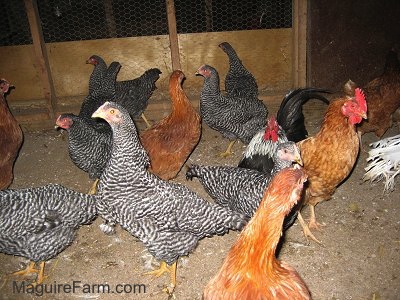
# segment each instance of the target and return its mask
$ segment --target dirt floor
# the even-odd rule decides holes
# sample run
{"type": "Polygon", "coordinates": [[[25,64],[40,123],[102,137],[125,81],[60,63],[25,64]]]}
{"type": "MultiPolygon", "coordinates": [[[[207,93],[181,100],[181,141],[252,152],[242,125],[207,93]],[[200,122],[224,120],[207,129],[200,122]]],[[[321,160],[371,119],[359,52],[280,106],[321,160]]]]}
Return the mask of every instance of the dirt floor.
{"type": "MultiPolygon", "coordinates": [[[[362,152],[353,172],[346,182],[339,187],[332,200],[318,205],[316,211],[318,220],[327,224],[322,232],[316,232],[316,236],[323,242],[323,246],[307,241],[297,223],[288,230],[279,257],[294,267],[306,282],[315,300],[335,299],[400,299],[400,211],[399,184],[391,194],[384,195],[382,182],[372,185],[361,180],[366,164],[367,153],[362,152]]],[[[105,236],[98,227],[102,221],[99,217],[93,224],[82,227],[75,242],[57,257],[46,264],[46,272],[49,276],[44,283],[49,285],[60,284],[80,285],[74,294],[62,292],[43,295],[42,299],[167,299],[167,295],[160,291],[169,280],[165,275],[155,280],[142,274],[154,267],[149,264],[149,254],[140,242],[119,227],[116,236],[105,236]],[[83,286],[108,283],[112,291],[119,284],[129,284],[123,294],[106,294],[96,288],[90,293],[83,293],[83,286]]],[[[92,183],[88,176],[72,163],[67,152],[67,133],[55,130],[36,132],[25,132],[25,142],[15,166],[15,180],[11,188],[22,188],[57,183],[81,192],[87,192],[92,183]]],[[[231,232],[224,236],[218,236],[202,240],[195,251],[187,257],[181,258],[178,263],[176,299],[200,299],[205,285],[218,270],[228,251],[237,238],[238,232],[231,232]]],[[[217,155],[228,145],[218,133],[204,126],[202,140],[187,162],[214,165],[236,165],[245,146],[236,143],[234,156],[224,160],[217,155]]],[[[31,299],[37,296],[27,293],[23,295],[13,292],[13,278],[7,278],[3,275],[26,266],[27,259],[0,254],[0,274],[2,278],[0,299],[31,299]]],[[[306,122],[311,135],[318,129],[325,109],[324,105],[312,102],[305,105],[306,122]]],[[[175,181],[188,186],[206,199],[210,199],[197,180],[186,181],[183,171],[175,181]]],[[[365,150],[375,138],[371,133],[362,137],[365,150]]],[[[399,131],[394,127],[385,136],[393,135],[399,131]]],[[[309,211],[305,208],[303,216],[308,217],[309,211]]],[[[138,122],[139,128],[144,126],[138,122]]]]}

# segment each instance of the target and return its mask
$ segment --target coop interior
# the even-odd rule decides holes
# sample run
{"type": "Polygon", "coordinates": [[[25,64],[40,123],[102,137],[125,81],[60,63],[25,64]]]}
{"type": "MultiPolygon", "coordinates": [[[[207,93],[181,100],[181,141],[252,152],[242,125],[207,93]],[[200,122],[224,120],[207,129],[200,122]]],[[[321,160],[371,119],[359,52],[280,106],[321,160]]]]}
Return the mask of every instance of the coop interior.
{"type": "MultiPolygon", "coordinates": [[[[7,105],[0,110],[9,109],[21,128],[24,136],[22,146],[13,164],[13,180],[7,189],[24,189],[58,183],[80,193],[87,193],[94,180],[71,160],[68,131],[54,127],[60,114],[70,113],[78,115],[89,92],[89,80],[95,66],[86,62],[93,54],[102,57],[107,65],[117,61],[121,66],[116,77],[118,81],[136,79],[151,68],[158,68],[161,72],[144,112],[151,125],[171,114],[170,76],[176,70],[181,70],[185,78],[181,86],[194,109],[201,115],[200,100],[206,79],[196,74],[203,65],[210,65],[218,71],[220,92],[226,96],[225,79],[230,67],[227,55],[219,45],[227,41],[234,49],[243,64],[257,80],[258,97],[268,110],[268,116],[276,115],[283,99],[290,91],[301,88],[313,88],[330,90],[325,96],[330,102],[339,97],[346,97],[345,84],[351,79],[361,90],[372,80],[383,73],[387,54],[391,50],[400,51],[400,2],[395,0],[380,1],[360,0],[346,2],[302,0],[213,1],[55,0],[18,0],[3,2],[0,21],[0,77],[12,84],[5,96],[7,105]]],[[[275,255],[294,268],[308,287],[312,299],[398,299],[400,294],[400,222],[398,217],[400,208],[396,178],[400,164],[400,148],[392,157],[391,163],[397,160],[390,172],[394,179],[389,190],[384,184],[387,177],[372,183],[363,181],[368,163],[370,144],[399,134],[400,112],[395,107],[390,115],[390,125],[380,137],[371,130],[362,135],[353,168],[345,179],[337,185],[330,201],[323,201],[315,207],[318,220],[326,226],[314,232],[318,242],[306,238],[298,220],[282,235],[275,255]]],[[[202,299],[207,284],[218,272],[226,256],[240,236],[240,230],[202,239],[191,253],[178,259],[177,283],[173,293],[165,294],[164,288],[169,276],[151,277],[144,274],[159,264],[140,240],[119,226],[115,235],[105,235],[98,227],[104,221],[99,216],[92,224],[82,226],[70,246],[46,263],[44,284],[48,284],[48,291],[43,292],[27,284],[35,281],[35,275],[26,280],[27,285],[22,288],[23,279],[9,274],[27,266],[30,260],[22,255],[11,255],[5,250],[9,236],[0,232],[0,299],[30,299],[36,296],[46,299],[82,298],[87,299],[169,299],[202,299]],[[64,287],[79,281],[79,287],[69,293],[64,287]],[[63,289],[56,291],[56,284],[63,284],[63,289]]],[[[172,182],[183,185],[210,202],[214,201],[196,178],[188,181],[186,171],[191,164],[230,167],[237,167],[248,145],[242,141],[235,142],[230,157],[221,157],[229,142],[225,135],[210,127],[203,119],[199,141],[172,182]]],[[[315,136],[324,120],[327,104],[314,98],[303,105],[304,123],[310,136],[315,136]]],[[[8,208],[0,203],[0,228],[3,232],[14,219],[3,212],[8,208]]],[[[395,83],[388,92],[397,95],[390,105],[400,107],[400,71],[395,83]]],[[[148,128],[140,116],[133,120],[139,133],[148,128]]],[[[0,136],[0,149],[6,149],[9,142],[0,136]]],[[[305,207],[302,213],[307,222],[312,216],[305,207]]],[[[2,129],[4,118],[0,123],[1,136],[10,133],[2,129]]],[[[330,145],[338,144],[334,139],[328,139],[330,145]]],[[[287,295],[286,299],[298,299],[287,295]]],[[[34,207],[31,214],[36,217],[34,207]]]]}

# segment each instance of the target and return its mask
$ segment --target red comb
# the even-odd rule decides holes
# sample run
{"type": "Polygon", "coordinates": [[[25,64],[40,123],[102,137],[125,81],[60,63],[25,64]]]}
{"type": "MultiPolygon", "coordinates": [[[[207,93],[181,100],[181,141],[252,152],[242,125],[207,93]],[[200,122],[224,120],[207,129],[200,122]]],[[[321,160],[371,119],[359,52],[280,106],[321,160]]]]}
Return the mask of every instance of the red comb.
{"type": "Polygon", "coordinates": [[[367,112],[367,103],[365,97],[365,95],[362,89],[360,88],[356,88],[355,91],[355,99],[359,105],[361,109],[365,112],[367,112]]]}

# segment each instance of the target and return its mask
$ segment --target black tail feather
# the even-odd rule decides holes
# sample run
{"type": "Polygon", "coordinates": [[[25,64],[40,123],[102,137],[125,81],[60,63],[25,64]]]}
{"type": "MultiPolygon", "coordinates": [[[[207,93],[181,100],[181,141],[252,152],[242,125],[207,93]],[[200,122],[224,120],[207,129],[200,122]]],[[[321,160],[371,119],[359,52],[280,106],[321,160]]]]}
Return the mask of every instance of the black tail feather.
{"type": "Polygon", "coordinates": [[[323,101],[329,105],[329,101],[323,96],[319,93],[333,93],[330,91],[325,89],[313,88],[301,88],[292,91],[287,94],[283,100],[277,113],[277,120],[278,124],[282,127],[286,134],[289,141],[297,142],[306,138],[308,135],[304,122],[304,117],[302,107],[302,105],[310,99],[318,99],[323,101]]]}

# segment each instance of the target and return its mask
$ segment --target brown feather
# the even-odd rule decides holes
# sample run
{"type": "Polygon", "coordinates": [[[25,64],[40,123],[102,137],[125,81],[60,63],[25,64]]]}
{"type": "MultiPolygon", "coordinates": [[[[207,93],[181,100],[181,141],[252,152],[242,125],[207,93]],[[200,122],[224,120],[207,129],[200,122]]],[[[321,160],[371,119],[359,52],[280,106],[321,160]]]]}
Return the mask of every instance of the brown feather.
{"type": "Polygon", "coordinates": [[[176,177],[184,164],[200,140],[201,132],[201,120],[199,115],[190,102],[182,87],[182,82],[184,78],[184,74],[179,70],[175,70],[170,77],[170,94],[172,102],[172,111],[169,115],[150,128],[141,133],[140,137],[141,141],[149,156],[151,165],[150,171],[162,178],[168,180],[176,177]]]}
{"type": "Polygon", "coordinates": [[[301,169],[287,168],[277,174],[267,189],[256,213],[242,232],[234,246],[230,250],[217,275],[209,282],[205,288],[203,296],[204,300],[217,299],[311,299],[310,294],[305,284],[296,271],[285,263],[277,260],[275,256],[276,248],[282,233],[282,225],[284,217],[299,200],[306,177],[301,169]]]}
{"type": "Polygon", "coordinates": [[[10,111],[5,98],[3,90],[1,88],[0,95],[0,189],[5,189],[12,183],[13,179],[13,167],[19,151],[21,147],[23,139],[23,134],[21,129],[18,123],[10,111]]]}

